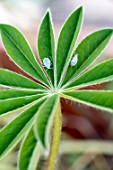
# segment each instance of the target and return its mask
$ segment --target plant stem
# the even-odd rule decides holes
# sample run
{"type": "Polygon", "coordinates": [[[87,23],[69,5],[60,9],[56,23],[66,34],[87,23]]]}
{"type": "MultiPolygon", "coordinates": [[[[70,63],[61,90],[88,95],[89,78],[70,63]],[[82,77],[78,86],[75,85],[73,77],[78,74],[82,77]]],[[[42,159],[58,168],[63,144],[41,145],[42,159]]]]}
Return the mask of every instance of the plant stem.
{"type": "Polygon", "coordinates": [[[61,110],[60,101],[59,104],[55,114],[54,122],[53,131],[52,139],[51,144],[50,152],[47,166],[47,170],[54,170],[55,168],[55,167],[57,160],[59,148],[61,133],[62,123],[61,114],[61,110]]]}

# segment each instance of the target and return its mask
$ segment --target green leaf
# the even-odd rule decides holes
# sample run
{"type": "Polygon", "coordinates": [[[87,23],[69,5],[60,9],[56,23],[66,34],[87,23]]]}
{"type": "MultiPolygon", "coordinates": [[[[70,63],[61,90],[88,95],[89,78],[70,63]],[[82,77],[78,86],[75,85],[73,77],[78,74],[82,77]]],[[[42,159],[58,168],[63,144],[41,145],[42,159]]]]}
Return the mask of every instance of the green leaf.
{"type": "Polygon", "coordinates": [[[19,158],[18,163],[18,169],[21,170],[35,170],[37,165],[38,160],[40,156],[40,148],[39,144],[36,139],[34,135],[33,129],[31,128],[27,135],[22,144],[22,146],[20,150],[19,158]],[[35,157],[33,160],[34,155],[35,157]]]}
{"type": "Polygon", "coordinates": [[[28,74],[35,78],[43,83],[48,84],[47,78],[45,77],[44,73],[36,60],[36,59],[29,46],[26,40],[22,34],[15,28],[9,25],[5,24],[0,24],[0,27],[1,35],[4,47],[7,53],[16,64],[24,71],[28,74]]]}
{"type": "Polygon", "coordinates": [[[53,121],[54,115],[56,111],[59,101],[59,99],[58,95],[54,95],[50,97],[45,101],[45,102],[40,108],[38,111],[36,120],[34,128],[35,135],[38,140],[39,140],[41,144],[45,149],[49,150],[49,146],[50,140],[49,142],[50,129],[53,121]]]}
{"type": "Polygon", "coordinates": [[[89,106],[91,106],[95,108],[100,109],[111,112],[112,114],[113,112],[113,92],[111,91],[100,91],[92,90],[94,91],[88,90],[80,90],[82,91],[76,90],[78,91],[64,92],[62,95],[62,97],[66,98],[70,100],[71,100],[85,104],[89,106]]]}
{"type": "Polygon", "coordinates": [[[0,100],[8,99],[21,97],[26,96],[37,95],[37,93],[40,94],[39,92],[35,91],[19,90],[4,90],[0,91],[0,100]]]}
{"type": "Polygon", "coordinates": [[[40,91],[46,89],[46,88],[39,84],[38,84],[31,80],[26,78],[26,77],[23,76],[8,70],[0,69],[0,86],[3,86],[11,88],[20,88],[24,89],[22,88],[31,89],[37,89],[38,92],[38,90],[40,91]]]}
{"type": "Polygon", "coordinates": [[[38,100],[40,101],[36,101],[38,102],[36,103],[30,108],[29,108],[23,112],[7,125],[0,131],[0,158],[1,158],[11,150],[12,148],[13,147],[18,143],[25,133],[32,125],[35,119],[35,114],[41,105],[44,101],[45,100],[38,100]]]}
{"type": "Polygon", "coordinates": [[[54,66],[55,62],[55,44],[54,35],[52,23],[51,19],[50,12],[48,11],[45,16],[43,20],[42,21],[41,26],[39,31],[38,40],[38,49],[39,55],[43,65],[44,66],[46,71],[49,76],[51,81],[52,81],[52,84],[54,84],[54,74],[55,64],[54,66]],[[51,64],[52,65],[47,65],[50,66],[50,69],[47,69],[44,65],[44,58],[48,58],[51,64]]]}
{"type": "Polygon", "coordinates": [[[113,59],[111,59],[98,65],[85,73],[83,75],[73,82],[68,86],[65,88],[71,88],[71,89],[75,88],[79,88],[92,85],[98,84],[106,82],[111,81],[113,80],[113,59]]]}
{"type": "Polygon", "coordinates": [[[62,29],[59,37],[57,51],[57,64],[56,62],[57,68],[57,85],[61,79],[62,81],[62,79],[67,68],[71,59],[71,55],[73,51],[73,49],[75,45],[76,39],[77,41],[78,34],[80,30],[82,19],[82,7],[79,8],[71,14],[71,15],[67,20],[62,29]]]}
{"type": "Polygon", "coordinates": [[[3,115],[5,115],[13,111],[24,107],[30,103],[31,103],[36,100],[37,100],[42,97],[43,97],[43,95],[37,94],[38,95],[27,96],[14,98],[10,99],[2,100],[0,102],[0,116],[3,115]]]}
{"type": "Polygon", "coordinates": [[[75,66],[71,66],[71,64],[68,69],[64,80],[63,85],[67,83],[68,85],[69,83],[68,81],[72,79],[73,80],[81,73],[90,66],[91,63],[93,63],[104,49],[108,43],[111,37],[112,37],[113,31],[112,29],[104,29],[93,33],[84,39],[78,46],[74,53],[72,58],[76,55],[78,55],[78,61],[76,65],[75,66]]]}
{"type": "Polygon", "coordinates": [[[38,141],[37,144],[34,150],[31,160],[29,165],[29,169],[27,170],[36,170],[37,166],[41,153],[40,154],[41,151],[40,144],[38,141]]]}

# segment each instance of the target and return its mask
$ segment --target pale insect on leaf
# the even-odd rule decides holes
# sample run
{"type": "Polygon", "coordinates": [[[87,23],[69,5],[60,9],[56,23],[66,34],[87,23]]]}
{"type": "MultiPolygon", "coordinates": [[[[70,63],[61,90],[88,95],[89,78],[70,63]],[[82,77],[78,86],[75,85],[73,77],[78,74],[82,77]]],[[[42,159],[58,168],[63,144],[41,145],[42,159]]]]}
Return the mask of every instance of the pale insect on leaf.
{"type": "Polygon", "coordinates": [[[50,69],[51,64],[52,64],[49,58],[45,57],[43,60],[43,62],[44,66],[48,69],[50,69]]]}
{"type": "Polygon", "coordinates": [[[71,66],[75,66],[77,64],[78,60],[78,54],[76,54],[72,59],[70,64],[71,66]]]}

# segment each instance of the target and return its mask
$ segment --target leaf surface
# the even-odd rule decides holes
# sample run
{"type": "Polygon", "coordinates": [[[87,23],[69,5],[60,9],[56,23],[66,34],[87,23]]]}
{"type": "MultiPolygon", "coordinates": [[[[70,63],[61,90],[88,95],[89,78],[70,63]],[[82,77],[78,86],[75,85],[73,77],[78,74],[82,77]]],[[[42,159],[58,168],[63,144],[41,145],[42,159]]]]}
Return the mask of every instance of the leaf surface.
{"type": "Polygon", "coordinates": [[[35,114],[43,102],[43,100],[40,101],[36,103],[30,108],[29,108],[23,112],[7,125],[0,131],[0,157],[2,157],[8,152],[18,143],[25,133],[32,125],[34,121],[35,115],[35,114]]]}
{"type": "Polygon", "coordinates": [[[67,83],[71,78],[74,82],[74,79],[86,69],[94,62],[104,49],[108,43],[111,37],[112,37],[113,31],[112,29],[104,29],[95,32],[86,37],[78,46],[73,55],[73,58],[76,54],[78,57],[78,61],[76,65],[75,66],[71,66],[71,64],[68,69],[64,80],[63,85],[67,83]]]}
{"type": "Polygon", "coordinates": [[[46,71],[49,76],[51,81],[52,81],[52,84],[54,84],[54,74],[55,64],[54,66],[55,62],[55,44],[54,35],[52,23],[51,19],[50,12],[48,11],[45,16],[41,24],[38,37],[38,49],[39,55],[43,65],[44,66],[46,71]],[[50,62],[50,64],[48,62],[47,66],[49,67],[50,66],[50,69],[47,69],[44,65],[44,58],[48,58],[50,62]]]}
{"type": "Polygon", "coordinates": [[[49,145],[50,141],[49,142],[50,129],[53,121],[54,115],[56,111],[59,101],[59,99],[58,95],[54,95],[50,97],[45,101],[45,102],[40,108],[38,111],[36,121],[34,126],[34,130],[36,138],[38,139],[44,148],[48,150],[49,149],[49,145]]]}
{"type": "Polygon", "coordinates": [[[59,36],[58,42],[57,53],[57,64],[56,62],[57,68],[57,84],[61,82],[60,81],[62,78],[68,66],[69,62],[71,58],[71,55],[73,51],[73,49],[75,45],[76,39],[77,41],[78,34],[80,30],[82,18],[82,7],[79,8],[71,14],[69,18],[67,20],[63,27],[59,36]]]}
{"type": "Polygon", "coordinates": [[[27,135],[22,144],[22,147],[21,147],[19,156],[18,165],[19,170],[35,170],[36,168],[37,163],[40,155],[40,148],[39,144],[34,135],[34,132],[32,128],[31,128],[27,135]],[[33,158],[35,155],[35,157],[36,163],[33,158]]]}
{"type": "Polygon", "coordinates": [[[35,58],[33,53],[30,48],[26,40],[20,31],[16,29],[16,28],[6,24],[0,24],[0,27],[1,35],[4,47],[7,53],[16,64],[24,71],[28,74],[35,78],[43,83],[48,84],[48,82],[44,74],[44,73],[35,58]]]}
{"type": "Polygon", "coordinates": [[[0,116],[3,115],[5,115],[13,111],[24,107],[30,103],[31,103],[36,100],[37,100],[42,97],[44,96],[41,95],[35,95],[31,96],[27,96],[14,98],[10,99],[2,100],[0,102],[0,116]]]}
{"type": "Polygon", "coordinates": [[[41,94],[39,92],[35,91],[19,90],[4,90],[0,91],[0,100],[8,99],[21,97],[34,95],[41,94]]]}
{"type": "Polygon", "coordinates": [[[38,84],[31,80],[26,78],[27,77],[24,77],[18,74],[8,70],[2,69],[0,69],[0,86],[3,86],[11,88],[20,88],[33,89],[42,90],[46,89],[45,87],[39,84],[38,84]]]}
{"type": "Polygon", "coordinates": [[[111,91],[100,91],[92,90],[94,91],[88,90],[76,90],[78,91],[66,92],[61,96],[70,100],[71,100],[85,104],[89,106],[91,106],[95,108],[100,109],[111,112],[112,114],[113,112],[113,92],[111,91]]]}
{"type": "Polygon", "coordinates": [[[113,59],[111,59],[98,65],[93,68],[85,73],[83,75],[73,82],[68,86],[66,87],[69,88],[73,89],[75,86],[75,88],[80,87],[78,88],[92,85],[103,83],[105,82],[112,81],[113,79],[113,59]]]}

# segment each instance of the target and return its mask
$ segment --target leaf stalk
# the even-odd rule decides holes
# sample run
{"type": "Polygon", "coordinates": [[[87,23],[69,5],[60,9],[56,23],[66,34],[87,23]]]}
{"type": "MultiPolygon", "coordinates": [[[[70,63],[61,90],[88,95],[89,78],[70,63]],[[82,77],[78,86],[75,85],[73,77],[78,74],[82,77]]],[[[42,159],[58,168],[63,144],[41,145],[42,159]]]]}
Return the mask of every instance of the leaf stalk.
{"type": "Polygon", "coordinates": [[[47,165],[47,170],[54,170],[55,168],[55,167],[57,160],[59,148],[61,133],[62,125],[61,110],[60,101],[59,104],[55,114],[53,129],[53,133],[51,142],[51,146],[47,165]]]}

